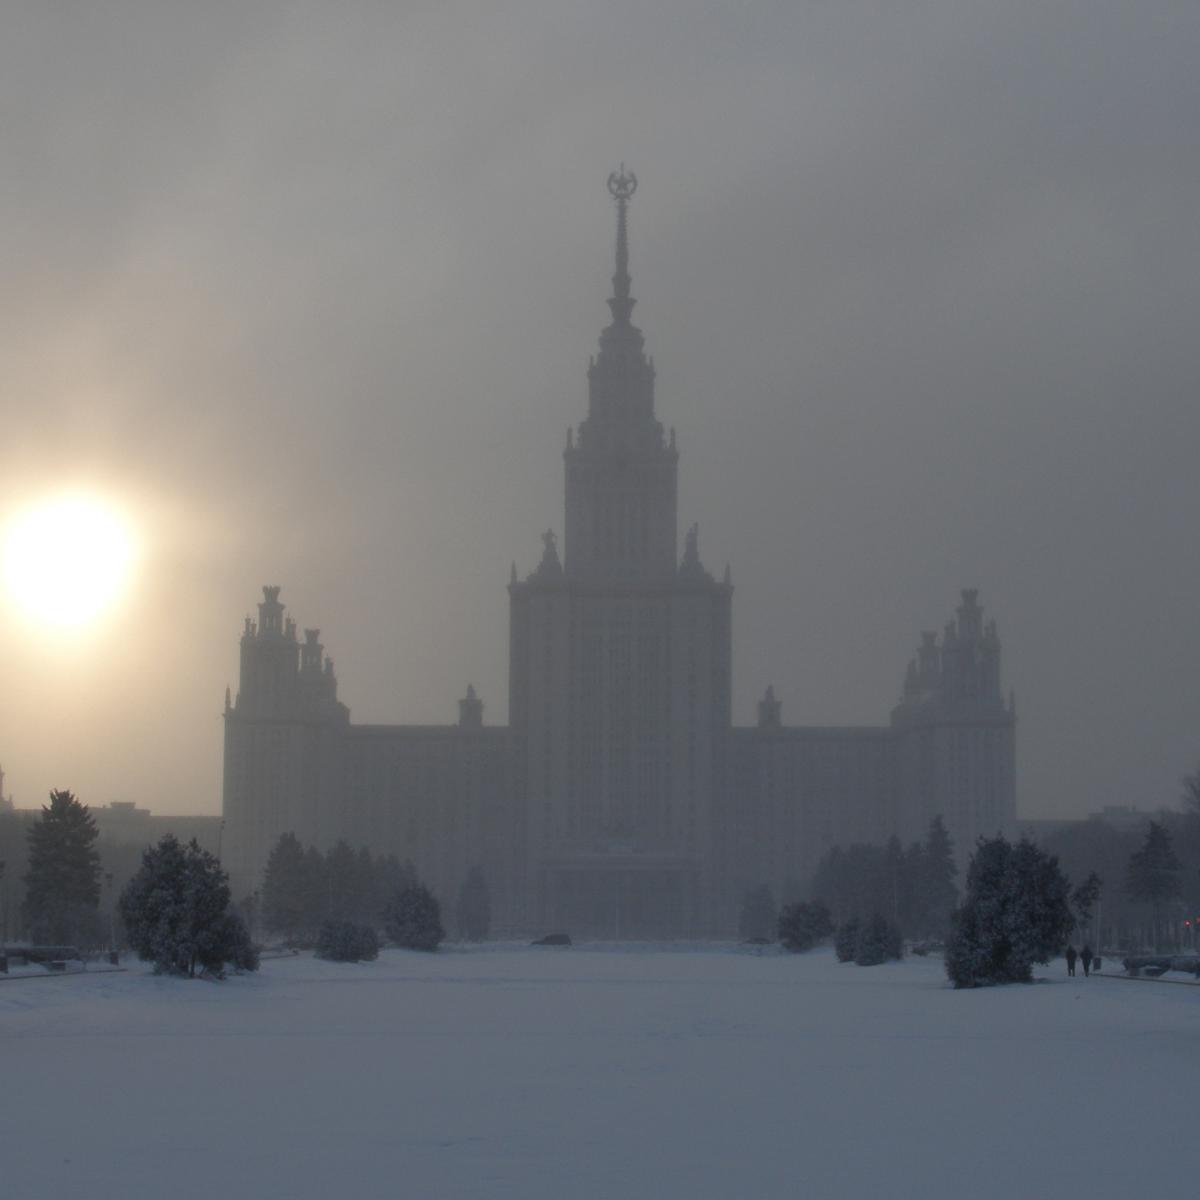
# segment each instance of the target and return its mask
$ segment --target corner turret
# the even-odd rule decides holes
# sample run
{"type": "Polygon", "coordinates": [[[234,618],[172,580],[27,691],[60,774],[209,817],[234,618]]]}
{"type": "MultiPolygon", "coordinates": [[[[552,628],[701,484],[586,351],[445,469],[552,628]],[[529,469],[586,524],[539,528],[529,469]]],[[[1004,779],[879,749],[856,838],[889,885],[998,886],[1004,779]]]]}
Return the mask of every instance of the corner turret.
{"type": "Polygon", "coordinates": [[[976,706],[991,710],[1003,710],[1004,702],[1000,681],[1000,641],[994,621],[983,622],[983,608],[978,604],[978,589],[963,589],[955,619],[945,624],[940,644],[936,632],[923,632],[916,656],[909,664],[904,677],[901,705],[976,706]]]}
{"type": "Polygon", "coordinates": [[[324,659],[317,629],[306,629],[304,644],[298,643],[296,622],[289,617],[279,598],[281,587],[263,586],[263,599],[258,606],[258,622],[246,617],[241,640],[239,685],[236,699],[231,705],[227,696],[226,713],[252,717],[294,717],[299,716],[348,720],[348,712],[337,702],[336,683],[331,661],[324,659]]]}
{"type": "Polygon", "coordinates": [[[483,727],[483,702],[477,695],[473,685],[469,685],[465,696],[458,701],[459,711],[459,727],[463,729],[478,729],[483,727]]]}
{"type": "Polygon", "coordinates": [[[952,836],[960,867],[964,867],[977,838],[1002,833],[1010,837],[1015,830],[1015,714],[1012,703],[1003,697],[1000,678],[1000,641],[994,620],[985,622],[976,588],[962,589],[954,619],[945,624],[940,640],[936,632],[923,632],[917,653],[906,669],[901,699],[891,714],[891,726],[895,740],[895,804],[899,819],[898,830],[903,839],[919,838],[933,816],[942,816],[952,836]]]}
{"type": "Polygon", "coordinates": [[[757,725],[760,730],[779,730],[782,726],[781,714],[782,704],[776,697],[773,685],[768,685],[763,697],[758,703],[758,714],[757,725]]]}

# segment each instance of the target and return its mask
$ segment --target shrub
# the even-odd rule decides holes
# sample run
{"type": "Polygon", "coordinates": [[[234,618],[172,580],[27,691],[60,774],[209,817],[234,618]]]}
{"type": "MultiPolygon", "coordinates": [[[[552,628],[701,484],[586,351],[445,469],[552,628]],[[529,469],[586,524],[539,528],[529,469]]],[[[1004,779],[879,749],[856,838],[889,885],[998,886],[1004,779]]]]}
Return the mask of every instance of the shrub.
{"type": "Polygon", "coordinates": [[[424,885],[414,884],[400,889],[390,898],[383,915],[387,936],[397,945],[403,948],[433,952],[445,937],[440,918],[440,904],[424,885]]]}
{"type": "Polygon", "coordinates": [[[870,920],[860,927],[854,957],[856,964],[862,966],[878,965],[891,959],[900,959],[902,955],[902,939],[898,928],[879,913],[875,913],[870,920]]]}
{"type": "Polygon", "coordinates": [[[790,952],[805,952],[833,933],[833,924],[828,910],[822,902],[803,902],[787,905],[781,910],[778,920],[778,936],[780,941],[790,952]]]}
{"type": "Polygon", "coordinates": [[[337,962],[373,961],[378,957],[379,943],[375,930],[369,926],[346,921],[328,921],[319,930],[315,953],[320,958],[337,962]]]}

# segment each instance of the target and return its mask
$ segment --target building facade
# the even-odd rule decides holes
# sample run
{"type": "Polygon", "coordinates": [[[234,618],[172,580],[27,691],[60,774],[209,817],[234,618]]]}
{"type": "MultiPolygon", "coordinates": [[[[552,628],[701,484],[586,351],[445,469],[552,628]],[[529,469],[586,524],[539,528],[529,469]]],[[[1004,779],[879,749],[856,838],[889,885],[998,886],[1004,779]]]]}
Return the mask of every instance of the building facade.
{"type": "Polygon", "coordinates": [[[588,370],[589,410],[565,446],[564,540],[545,532],[541,562],[527,578],[510,577],[509,725],[485,726],[481,701],[469,688],[454,726],[358,726],[338,699],[336,677],[313,628],[300,637],[271,586],[242,633],[239,692],[226,696],[224,803],[227,862],[239,887],[256,887],[270,849],[284,831],[324,848],[339,839],[409,858],[443,901],[451,900],[471,866],[483,866],[499,927],[516,932],[562,928],[584,936],[645,937],[702,935],[731,929],[743,888],[766,882],[779,891],[804,878],[832,844],[918,836],[939,812],[964,852],[979,834],[1015,829],[1014,713],[1000,693],[999,641],[970,590],[943,635],[925,634],[887,727],[800,728],[784,726],[780,701],[768,687],[755,727],[734,728],[731,713],[731,578],[715,578],[702,562],[695,525],[677,547],[677,445],[655,416],[654,367],[633,317],[626,219],[637,179],[623,170],[608,179],[618,215],[611,318],[588,370]]]}

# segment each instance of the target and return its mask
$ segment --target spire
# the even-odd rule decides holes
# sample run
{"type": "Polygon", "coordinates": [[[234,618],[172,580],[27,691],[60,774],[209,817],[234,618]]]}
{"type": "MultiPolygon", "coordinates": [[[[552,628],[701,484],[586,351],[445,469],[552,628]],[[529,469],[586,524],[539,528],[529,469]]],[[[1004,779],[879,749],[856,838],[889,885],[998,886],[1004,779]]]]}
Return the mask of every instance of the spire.
{"type": "Polygon", "coordinates": [[[627,205],[637,188],[637,176],[631,171],[627,173],[622,162],[618,171],[609,174],[607,184],[608,190],[617,201],[617,232],[615,262],[615,272],[613,278],[613,296],[608,302],[613,315],[615,325],[626,326],[630,324],[630,318],[635,301],[630,295],[631,283],[628,264],[627,205]]]}

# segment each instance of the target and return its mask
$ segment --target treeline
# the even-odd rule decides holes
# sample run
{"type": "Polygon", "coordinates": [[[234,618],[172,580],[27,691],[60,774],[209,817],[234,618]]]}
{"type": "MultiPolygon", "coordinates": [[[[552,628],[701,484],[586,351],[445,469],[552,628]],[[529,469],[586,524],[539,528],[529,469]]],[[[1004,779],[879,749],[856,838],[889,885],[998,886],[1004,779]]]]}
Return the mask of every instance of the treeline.
{"type": "Polygon", "coordinates": [[[904,847],[896,837],[882,846],[859,844],[831,849],[819,862],[809,888],[810,898],[787,903],[777,912],[771,890],[763,884],[745,892],[738,926],[743,940],[762,943],[774,937],[787,949],[800,953],[833,936],[839,959],[869,965],[901,956],[904,937],[919,941],[943,940],[950,929],[958,899],[953,845],[940,815],[932,820],[924,840],[904,847]]]}
{"type": "Polygon", "coordinates": [[[314,946],[321,928],[331,921],[373,926],[380,925],[384,906],[395,893],[418,883],[414,868],[394,855],[374,856],[364,847],[356,852],[343,840],[324,853],[312,846],[304,847],[293,832],[283,834],[271,851],[264,874],[259,915],[264,931],[279,936],[292,945],[314,946]]]}
{"type": "Polygon", "coordinates": [[[1118,829],[1099,818],[1068,826],[1040,840],[1040,845],[1056,858],[1075,887],[1093,875],[1103,882],[1091,932],[1098,946],[1123,951],[1200,948],[1197,921],[1200,916],[1200,771],[1184,780],[1183,812],[1163,812],[1139,831],[1118,829]]]}
{"type": "MultiPolygon", "coordinates": [[[[312,846],[304,847],[293,833],[284,833],[271,851],[264,874],[259,917],[264,930],[293,946],[316,946],[348,943],[360,935],[364,946],[371,944],[365,932],[384,928],[392,941],[412,948],[431,949],[443,939],[440,903],[420,883],[413,865],[392,854],[375,856],[365,847],[356,851],[341,840],[325,853],[312,846]]],[[[459,935],[468,940],[484,941],[490,933],[490,898],[481,868],[471,870],[459,891],[454,914],[459,935]]]]}
{"type": "MultiPolygon", "coordinates": [[[[41,813],[0,807],[0,941],[11,938],[42,942],[46,940],[41,905],[36,896],[31,903],[28,895],[31,878],[41,875],[41,868],[34,864],[31,872],[31,842],[46,835],[33,832],[43,827],[45,819],[41,813]]],[[[118,939],[122,933],[116,899],[140,869],[146,843],[116,840],[118,836],[99,829],[88,845],[98,856],[99,901],[94,908],[89,901],[77,912],[78,920],[68,943],[81,949],[96,948],[108,945],[114,920],[118,939]]],[[[89,828],[95,827],[95,818],[89,809],[89,828]]]]}
{"type": "Polygon", "coordinates": [[[216,858],[192,840],[185,846],[169,834],[143,852],[141,862],[105,919],[100,910],[102,876],[96,822],[89,809],[67,790],[54,790],[36,820],[26,826],[24,897],[20,907],[21,925],[31,942],[86,953],[106,942],[115,949],[118,916],[123,937],[143,959],[154,962],[156,972],[223,977],[227,966],[239,970],[256,970],[259,958],[242,915],[231,906],[228,878],[216,858]]]}
{"type": "Polygon", "coordinates": [[[912,940],[942,940],[947,935],[958,899],[953,845],[940,815],[931,822],[925,840],[903,847],[895,836],[883,846],[856,844],[845,849],[835,846],[820,860],[811,883],[811,896],[827,906],[836,927],[853,920],[868,922],[878,914],[912,940]]]}

